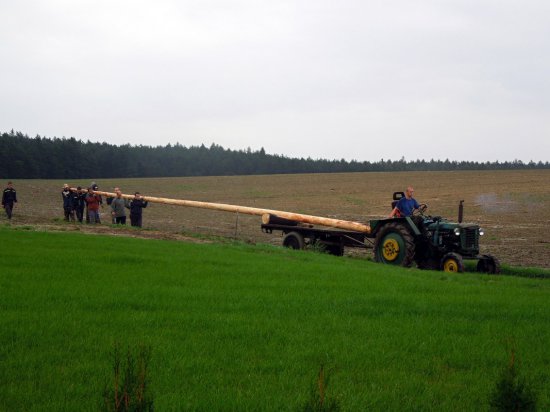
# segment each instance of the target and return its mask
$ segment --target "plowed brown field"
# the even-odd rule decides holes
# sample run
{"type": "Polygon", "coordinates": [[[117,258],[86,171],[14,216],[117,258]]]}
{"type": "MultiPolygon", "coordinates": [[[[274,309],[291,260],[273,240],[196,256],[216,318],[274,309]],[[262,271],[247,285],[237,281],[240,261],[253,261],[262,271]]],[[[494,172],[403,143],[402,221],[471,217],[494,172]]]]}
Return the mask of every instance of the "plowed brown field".
{"type": "MultiPolygon", "coordinates": [[[[415,198],[429,205],[428,213],[456,220],[459,200],[465,200],[465,221],[479,223],[487,233],[482,239],[482,253],[491,253],[499,257],[502,262],[512,265],[550,267],[550,170],[535,171],[445,172],[326,174],[132,179],[97,180],[100,190],[111,191],[116,184],[126,194],[138,190],[145,195],[225,203],[275,209],[364,222],[389,215],[392,192],[402,190],[409,184],[415,186],[415,198]]],[[[155,204],[144,210],[144,228],[167,234],[195,233],[231,237],[249,241],[280,244],[281,236],[263,234],[260,229],[260,218],[213,211],[155,204]]],[[[14,212],[13,224],[58,224],[63,215],[61,193],[62,184],[88,186],[92,180],[69,181],[35,180],[14,181],[18,193],[19,203],[14,212]]],[[[103,217],[104,224],[109,220],[105,206],[103,217]]],[[[0,221],[6,221],[3,214],[0,221]]]]}

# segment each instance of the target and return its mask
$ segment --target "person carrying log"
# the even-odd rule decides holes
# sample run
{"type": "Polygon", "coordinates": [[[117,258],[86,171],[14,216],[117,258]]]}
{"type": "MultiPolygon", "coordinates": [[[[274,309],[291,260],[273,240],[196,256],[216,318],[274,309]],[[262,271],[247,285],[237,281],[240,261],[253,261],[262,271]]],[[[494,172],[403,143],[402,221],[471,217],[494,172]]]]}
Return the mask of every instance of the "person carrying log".
{"type": "MultiPolygon", "coordinates": [[[[99,208],[99,206],[95,214],[96,221],[91,223],[101,223],[100,213],[99,208]]],[[[91,184],[88,190],[91,188],[94,192],[99,190],[99,188],[96,182],[91,182],[91,184]]],[[[97,194],[98,201],[101,208],[102,210],[103,206],[103,199],[101,195],[102,194],[97,194]]],[[[88,210],[88,203],[86,203],[86,223],[90,223],[90,220],[88,210]]],[[[86,193],[86,197],[87,195],[89,193],[86,193]]]]}
{"type": "Polygon", "coordinates": [[[75,222],[74,203],[74,193],[70,189],[69,184],[64,184],[62,192],[61,191],[63,201],[64,217],[65,221],[70,221],[75,222]]]}
{"type": "Polygon", "coordinates": [[[99,195],[94,194],[92,188],[88,187],[88,192],[85,198],[87,206],[88,219],[89,219],[88,223],[93,224],[100,223],[99,217],[100,197],[99,195]]]}
{"type": "Polygon", "coordinates": [[[130,216],[131,226],[138,227],[142,228],[142,210],[148,206],[148,202],[144,200],[139,192],[135,192],[134,199],[132,199],[127,207],[130,209],[130,216]]]}
{"type": "MultiPolygon", "coordinates": [[[[106,204],[109,206],[111,206],[113,199],[115,199],[116,196],[107,196],[106,199],[106,204]]],[[[112,215],[111,214],[112,224],[116,224],[116,220],[114,216],[112,215]]],[[[114,190],[115,194],[118,190],[121,190],[117,187],[115,187],[114,190]]]]}
{"type": "Polygon", "coordinates": [[[87,194],[86,193],[82,191],[82,187],[78,186],[76,192],[72,192],[74,193],[73,200],[73,207],[75,211],[77,220],[80,222],[78,223],[83,223],[85,204],[86,206],[86,201],[85,199],[87,194]]]}
{"type": "Polygon", "coordinates": [[[129,206],[128,200],[123,198],[121,190],[117,187],[115,192],[116,196],[111,202],[112,215],[115,220],[114,224],[119,224],[126,225],[126,213],[125,208],[129,206]]]}

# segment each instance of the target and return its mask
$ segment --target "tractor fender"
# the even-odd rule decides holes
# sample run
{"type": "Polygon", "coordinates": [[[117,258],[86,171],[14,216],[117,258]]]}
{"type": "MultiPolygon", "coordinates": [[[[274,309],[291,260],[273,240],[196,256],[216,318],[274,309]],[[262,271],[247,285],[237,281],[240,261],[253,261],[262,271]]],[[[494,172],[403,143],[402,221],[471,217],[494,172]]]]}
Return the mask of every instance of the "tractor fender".
{"type": "Polygon", "coordinates": [[[410,217],[402,217],[398,218],[392,218],[376,220],[371,220],[370,222],[371,232],[370,237],[376,237],[377,233],[388,223],[401,223],[405,225],[415,237],[421,235],[421,232],[414,222],[410,217]]]}

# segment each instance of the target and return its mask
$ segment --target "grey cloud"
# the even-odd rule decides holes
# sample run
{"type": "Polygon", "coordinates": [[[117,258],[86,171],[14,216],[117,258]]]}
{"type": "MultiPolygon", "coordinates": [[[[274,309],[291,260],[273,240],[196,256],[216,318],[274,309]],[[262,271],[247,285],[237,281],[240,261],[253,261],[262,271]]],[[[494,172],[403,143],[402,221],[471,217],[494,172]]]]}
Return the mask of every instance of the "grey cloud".
{"type": "Polygon", "coordinates": [[[113,143],[160,144],[179,141],[183,144],[216,143],[235,148],[264,146],[268,151],[290,155],[368,160],[384,158],[444,158],[472,160],[548,160],[550,121],[549,74],[550,5],[541,1],[514,2],[432,1],[409,2],[351,1],[209,1],[95,1],[1,2],[0,11],[7,23],[0,26],[0,52],[6,64],[0,66],[0,83],[4,95],[0,107],[0,129],[109,141],[113,143]]]}

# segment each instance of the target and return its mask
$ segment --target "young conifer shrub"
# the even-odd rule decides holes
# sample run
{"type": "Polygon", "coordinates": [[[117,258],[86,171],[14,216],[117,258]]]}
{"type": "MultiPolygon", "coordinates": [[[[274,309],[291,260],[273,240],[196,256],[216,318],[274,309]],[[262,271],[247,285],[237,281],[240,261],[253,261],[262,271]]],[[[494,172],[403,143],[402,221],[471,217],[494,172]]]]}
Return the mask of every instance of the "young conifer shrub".
{"type": "Polygon", "coordinates": [[[536,411],[536,395],[523,378],[519,377],[516,362],[515,352],[512,348],[510,361],[502,372],[490,399],[491,410],[495,412],[531,412],[536,411]]]}
{"type": "Polygon", "coordinates": [[[330,378],[330,374],[325,371],[324,365],[321,365],[319,373],[316,382],[312,387],[310,392],[310,396],[301,409],[304,412],[336,412],[340,411],[340,405],[337,399],[329,396],[328,397],[327,390],[330,378]]]}
{"type": "Polygon", "coordinates": [[[113,370],[112,383],[106,385],[103,396],[104,400],[104,406],[103,410],[106,412],[150,412],[154,411],[153,400],[149,387],[148,368],[151,356],[151,347],[140,345],[135,356],[131,351],[129,346],[127,350],[126,357],[123,359],[119,345],[115,344],[113,352],[113,370]]]}

